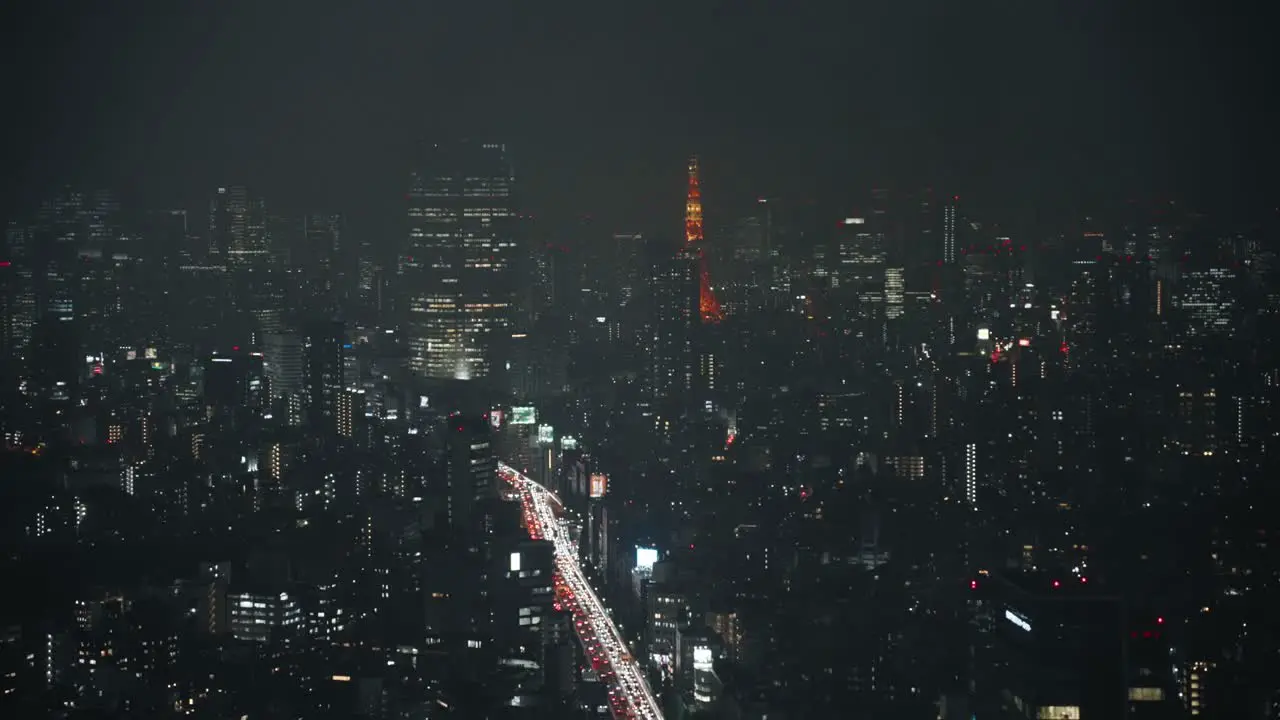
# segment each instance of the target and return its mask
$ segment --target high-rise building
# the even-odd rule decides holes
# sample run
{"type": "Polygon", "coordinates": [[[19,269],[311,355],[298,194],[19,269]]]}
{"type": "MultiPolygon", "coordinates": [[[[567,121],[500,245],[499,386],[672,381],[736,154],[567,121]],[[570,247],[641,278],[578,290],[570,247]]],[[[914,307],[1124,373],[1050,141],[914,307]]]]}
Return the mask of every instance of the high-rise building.
{"type": "Polygon", "coordinates": [[[617,299],[621,307],[630,304],[640,290],[639,285],[642,281],[642,262],[644,239],[641,233],[615,233],[613,237],[613,251],[611,272],[617,299]]]}
{"type": "Polygon", "coordinates": [[[267,258],[268,250],[265,205],[260,199],[252,198],[244,186],[218,187],[211,198],[208,227],[209,255],[224,264],[254,264],[267,258]]]}
{"type": "Polygon", "coordinates": [[[400,258],[401,292],[405,299],[411,370],[426,378],[472,379],[487,376],[503,365],[494,354],[510,327],[514,301],[511,271],[516,248],[514,236],[514,177],[504,145],[467,141],[431,145],[412,176],[408,195],[409,236],[406,251],[400,258]]]}
{"type": "Polygon", "coordinates": [[[905,290],[904,269],[900,267],[885,268],[884,285],[885,313],[887,318],[892,319],[900,317],[904,311],[904,294],[905,290]]]}
{"type": "Polygon", "coordinates": [[[270,379],[272,395],[276,397],[296,394],[302,390],[304,375],[304,362],[303,341],[298,335],[290,333],[270,333],[265,336],[263,346],[267,377],[270,379]]]}
{"type": "Polygon", "coordinates": [[[308,329],[303,342],[305,358],[304,380],[306,387],[308,420],[332,429],[338,396],[344,387],[345,357],[347,346],[343,324],[338,320],[312,324],[308,329]]]}
{"type": "Polygon", "coordinates": [[[336,425],[338,433],[341,437],[352,439],[356,438],[363,425],[366,403],[365,391],[360,388],[348,387],[339,394],[336,425]]]}
{"type": "Polygon", "coordinates": [[[1039,572],[1002,572],[981,576],[971,584],[975,613],[974,632],[975,672],[972,712],[978,717],[1088,718],[1126,716],[1129,709],[1126,676],[1124,614],[1118,598],[1096,593],[1092,585],[1068,573],[1055,578],[1039,572]]]}
{"type": "Polygon", "coordinates": [[[448,485],[448,517],[450,526],[470,539],[474,536],[476,518],[476,503],[496,495],[496,461],[492,445],[492,428],[484,417],[458,415],[448,418],[445,436],[445,474],[448,485]]]}
{"type": "Polygon", "coordinates": [[[956,208],[958,196],[945,205],[943,216],[943,263],[952,264],[956,262],[956,208]]]}
{"type": "Polygon", "coordinates": [[[668,399],[688,395],[693,389],[695,370],[694,333],[700,319],[699,293],[700,289],[698,256],[682,250],[674,256],[659,262],[654,269],[651,289],[654,315],[651,322],[653,332],[650,360],[650,382],[655,398],[668,399]]]}
{"type": "Polygon", "coordinates": [[[303,217],[302,246],[293,259],[295,266],[301,270],[304,302],[311,308],[326,307],[331,310],[337,310],[349,289],[344,281],[356,271],[344,267],[343,229],[344,223],[341,215],[314,214],[303,217]]]}
{"type": "Polygon", "coordinates": [[[864,217],[850,217],[843,220],[838,237],[838,269],[836,273],[835,284],[847,295],[857,298],[865,313],[880,306],[886,299],[886,251],[883,233],[876,231],[864,217]]]}

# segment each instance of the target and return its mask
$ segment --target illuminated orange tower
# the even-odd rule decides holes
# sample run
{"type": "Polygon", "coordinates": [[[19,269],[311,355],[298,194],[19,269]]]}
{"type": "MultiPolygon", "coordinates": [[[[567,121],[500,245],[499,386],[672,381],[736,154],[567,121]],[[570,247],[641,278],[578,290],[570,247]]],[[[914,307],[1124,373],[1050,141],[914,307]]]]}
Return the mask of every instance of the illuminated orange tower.
{"type": "Polygon", "coordinates": [[[688,182],[685,223],[686,235],[686,251],[695,253],[699,261],[700,290],[699,294],[700,314],[704,323],[718,323],[723,317],[722,310],[710,284],[707,262],[703,246],[704,239],[702,206],[698,165],[696,156],[690,159],[688,169],[688,182]]]}

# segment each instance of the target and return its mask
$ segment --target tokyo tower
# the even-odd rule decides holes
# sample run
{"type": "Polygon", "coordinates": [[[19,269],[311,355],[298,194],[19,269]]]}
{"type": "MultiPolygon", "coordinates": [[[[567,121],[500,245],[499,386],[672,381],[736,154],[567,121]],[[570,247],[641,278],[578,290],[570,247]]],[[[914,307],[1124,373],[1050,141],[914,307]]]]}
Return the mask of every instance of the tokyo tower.
{"type": "Polygon", "coordinates": [[[699,295],[700,313],[703,323],[718,323],[723,317],[721,306],[715,296],[710,283],[706,257],[704,251],[703,217],[697,156],[690,158],[688,169],[688,182],[685,223],[686,239],[685,250],[696,255],[699,266],[700,290],[699,295]]]}

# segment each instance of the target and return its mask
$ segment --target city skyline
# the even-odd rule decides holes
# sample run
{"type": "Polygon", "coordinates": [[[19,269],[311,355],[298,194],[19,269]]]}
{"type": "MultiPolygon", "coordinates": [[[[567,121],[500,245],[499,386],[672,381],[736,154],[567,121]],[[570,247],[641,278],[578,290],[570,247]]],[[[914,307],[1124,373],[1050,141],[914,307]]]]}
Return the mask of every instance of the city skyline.
{"type": "Polygon", "coordinates": [[[1277,53],[1261,13],[1128,2],[856,2],[449,3],[136,3],[100,6],[54,0],[3,9],[9,128],[0,151],[0,576],[0,716],[92,719],[507,720],[1187,720],[1280,718],[1280,615],[1280,484],[1280,210],[1275,203],[1276,112],[1253,78],[1277,53]]]}

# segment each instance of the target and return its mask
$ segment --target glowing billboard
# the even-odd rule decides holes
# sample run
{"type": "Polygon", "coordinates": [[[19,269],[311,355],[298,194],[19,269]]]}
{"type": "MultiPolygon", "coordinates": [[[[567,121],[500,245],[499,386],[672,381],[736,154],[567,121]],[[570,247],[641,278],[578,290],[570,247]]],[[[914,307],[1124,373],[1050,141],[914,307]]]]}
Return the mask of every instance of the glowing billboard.
{"type": "Polygon", "coordinates": [[[539,425],[537,431],[537,443],[544,445],[549,445],[553,444],[555,439],[553,426],[549,425],[539,425]]]}
{"type": "Polygon", "coordinates": [[[504,418],[504,411],[499,408],[494,408],[489,413],[488,417],[491,427],[496,430],[501,428],[504,418]]]}
{"type": "Polygon", "coordinates": [[[607,488],[607,476],[603,474],[592,474],[590,477],[590,498],[600,498],[605,495],[607,488]]]}
{"type": "Polygon", "coordinates": [[[560,441],[562,449],[567,450],[572,450],[578,448],[578,443],[575,437],[571,436],[563,436],[560,441]]]}
{"type": "Polygon", "coordinates": [[[515,425],[535,425],[537,421],[536,409],[531,406],[517,406],[511,408],[510,424],[515,425]]]}
{"type": "Polygon", "coordinates": [[[659,556],[657,548],[648,548],[636,546],[635,566],[637,570],[651,570],[658,560],[659,556]]]}
{"type": "Polygon", "coordinates": [[[977,332],[977,336],[978,340],[983,341],[990,339],[990,330],[987,328],[979,328],[977,332]]]}

